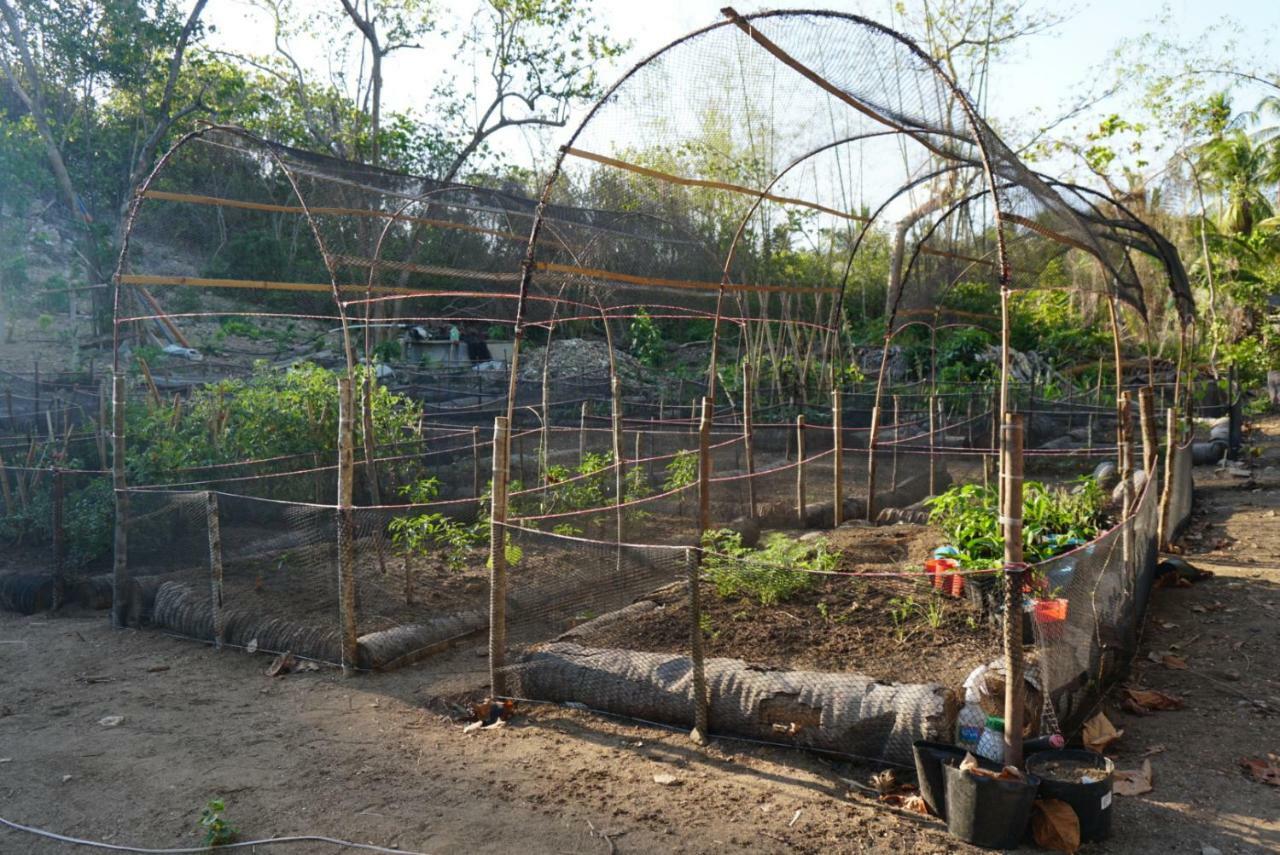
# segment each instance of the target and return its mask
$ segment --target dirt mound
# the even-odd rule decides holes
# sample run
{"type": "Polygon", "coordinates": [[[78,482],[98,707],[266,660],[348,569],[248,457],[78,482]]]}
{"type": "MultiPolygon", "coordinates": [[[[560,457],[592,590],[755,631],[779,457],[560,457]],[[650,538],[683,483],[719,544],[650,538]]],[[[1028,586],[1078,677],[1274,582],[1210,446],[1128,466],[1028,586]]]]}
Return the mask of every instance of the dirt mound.
{"type": "MultiPolygon", "coordinates": [[[[601,379],[607,380],[610,369],[610,348],[606,342],[576,338],[552,341],[550,348],[550,361],[547,368],[549,377],[554,379],[565,378],[601,379]]],[[[543,371],[546,348],[534,347],[523,351],[520,360],[519,375],[522,380],[534,381],[540,379],[543,371]]],[[[619,376],[625,383],[637,381],[643,377],[645,369],[634,357],[624,351],[614,349],[613,354],[619,376]]]]}

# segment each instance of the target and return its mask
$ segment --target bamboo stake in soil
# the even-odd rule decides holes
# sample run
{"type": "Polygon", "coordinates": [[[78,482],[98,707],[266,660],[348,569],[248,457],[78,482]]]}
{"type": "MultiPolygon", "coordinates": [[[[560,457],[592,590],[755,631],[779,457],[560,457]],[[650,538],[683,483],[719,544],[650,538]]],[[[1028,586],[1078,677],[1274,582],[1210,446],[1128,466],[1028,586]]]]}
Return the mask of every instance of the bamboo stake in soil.
{"type": "Polygon", "coordinates": [[[338,379],[339,395],[339,426],[338,449],[339,453],[337,511],[339,598],[341,641],[341,663],[344,676],[353,676],[357,663],[358,642],[356,606],[356,583],[354,573],[353,478],[354,474],[354,399],[351,378],[343,377],[338,379]]]}
{"type": "Polygon", "coordinates": [[[1175,459],[1178,427],[1175,408],[1171,407],[1166,410],[1166,428],[1165,451],[1164,482],[1159,505],[1157,550],[1168,550],[1172,534],[1169,524],[1169,516],[1175,476],[1175,459]]]}
{"type": "Polygon", "coordinates": [[[621,569],[621,545],[624,541],[624,511],[622,507],[625,500],[625,467],[623,451],[624,445],[623,436],[622,391],[621,381],[611,368],[613,375],[611,379],[612,398],[611,427],[612,451],[614,460],[616,521],[616,541],[619,545],[617,553],[617,567],[621,569]]]}
{"type": "Polygon", "coordinates": [[[473,497],[478,500],[481,496],[480,453],[479,427],[474,425],[472,429],[473,457],[473,497]]]}
{"type": "MultiPolygon", "coordinates": [[[[842,469],[843,455],[843,423],[841,397],[841,391],[838,385],[833,385],[833,526],[838,527],[843,521],[843,473],[842,469]]],[[[878,409],[873,408],[872,420],[873,426],[877,419],[878,409]]],[[[868,508],[872,504],[869,495],[868,508]]]]}
{"type": "Polygon", "coordinates": [[[209,554],[211,604],[215,650],[221,650],[225,641],[225,616],[223,610],[224,601],[223,590],[223,568],[220,532],[219,505],[217,493],[213,491],[206,491],[206,514],[209,554]]]}
{"type": "Polygon", "coordinates": [[[936,494],[936,434],[938,423],[937,417],[938,409],[938,396],[930,396],[928,400],[929,412],[928,416],[929,446],[928,491],[931,496],[936,494]]]}
{"type": "Polygon", "coordinates": [[[63,602],[66,587],[64,545],[64,474],[56,465],[52,470],[51,478],[52,482],[51,513],[53,564],[53,593],[52,610],[58,610],[63,602]]]}
{"type": "Polygon", "coordinates": [[[1139,391],[1139,403],[1143,448],[1143,470],[1154,480],[1158,451],[1157,428],[1154,411],[1154,392],[1152,386],[1143,386],[1139,391]]]}
{"type": "Polygon", "coordinates": [[[698,552],[692,549],[685,549],[685,559],[689,589],[690,635],[690,657],[692,666],[694,727],[690,735],[695,743],[701,745],[706,743],[709,732],[709,707],[706,687],[701,619],[701,603],[698,552]]]}
{"type": "Polygon", "coordinates": [[[797,520],[800,527],[804,527],[806,516],[805,447],[805,418],[802,413],[796,416],[796,438],[797,460],[796,498],[797,520]]]}
{"type": "Polygon", "coordinates": [[[113,564],[113,596],[112,605],[113,627],[123,628],[127,621],[129,572],[127,562],[127,537],[128,499],[125,476],[125,375],[118,371],[113,377],[112,473],[116,507],[113,564]]]}
{"type": "Polygon", "coordinates": [[[699,428],[699,465],[698,472],[699,494],[699,544],[703,536],[710,528],[710,495],[712,466],[710,444],[710,436],[713,417],[713,409],[711,399],[705,396],[702,400],[702,410],[699,428]]]}
{"type": "Polygon", "coordinates": [[[893,443],[891,473],[891,491],[896,491],[898,484],[899,444],[901,427],[900,420],[900,396],[895,393],[892,397],[893,411],[893,443]]]}
{"type": "MultiPolygon", "coordinates": [[[[877,468],[876,447],[879,427],[881,390],[877,388],[876,403],[872,408],[868,441],[868,461],[866,517],[869,522],[874,522],[876,514],[876,476],[877,468]]],[[[835,524],[839,525],[842,514],[842,498],[837,494],[835,509],[835,524]]],[[[839,462],[840,454],[836,453],[836,478],[838,484],[841,478],[839,462]]],[[[840,443],[840,431],[836,430],[837,443],[840,443]]],[[[836,400],[839,401],[839,393],[836,389],[836,400]]],[[[835,410],[837,414],[840,408],[837,403],[835,410]]]]}
{"type": "Polygon", "coordinates": [[[1005,486],[1001,521],[1003,530],[1005,575],[1004,610],[1005,615],[1004,644],[1006,679],[1005,699],[1004,764],[1021,768],[1023,759],[1022,739],[1023,690],[1022,597],[1024,569],[1022,539],[1023,469],[1023,420],[1019,414],[1004,414],[1000,477],[1005,486]]]}
{"type": "Polygon", "coordinates": [[[752,409],[753,405],[752,368],[750,361],[743,361],[743,430],[748,511],[747,516],[753,520],[756,516],[756,499],[754,477],[753,430],[753,420],[752,409]]]}
{"type": "Polygon", "coordinates": [[[495,699],[506,694],[505,676],[507,571],[505,526],[507,510],[509,459],[509,423],[506,417],[495,417],[492,462],[492,480],[490,522],[490,622],[489,655],[491,694],[495,699]]]}

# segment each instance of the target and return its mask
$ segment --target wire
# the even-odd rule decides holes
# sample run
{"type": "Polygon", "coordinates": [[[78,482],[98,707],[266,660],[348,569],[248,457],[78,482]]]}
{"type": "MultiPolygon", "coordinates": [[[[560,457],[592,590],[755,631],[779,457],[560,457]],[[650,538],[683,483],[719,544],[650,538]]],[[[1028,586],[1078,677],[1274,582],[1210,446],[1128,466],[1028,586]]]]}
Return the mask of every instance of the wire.
{"type": "Polygon", "coordinates": [[[320,843],[366,851],[399,855],[427,855],[423,853],[383,847],[371,844],[361,844],[328,837],[312,835],[282,837],[223,844],[213,848],[206,846],[182,848],[144,848],[113,844],[72,837],[20,824],[0,817],[0,825],[56,841],[108,850],[149,855],[206,855],[215,849],[226,850],[275,844],[320,843]]]}

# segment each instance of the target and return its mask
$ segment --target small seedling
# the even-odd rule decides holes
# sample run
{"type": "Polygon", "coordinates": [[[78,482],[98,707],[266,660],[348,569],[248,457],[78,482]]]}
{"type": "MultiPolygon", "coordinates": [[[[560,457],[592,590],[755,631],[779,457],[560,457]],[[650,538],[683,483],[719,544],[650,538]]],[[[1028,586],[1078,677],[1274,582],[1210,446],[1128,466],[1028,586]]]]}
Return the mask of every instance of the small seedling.
{"type": "Polygon", "coordinates": [[[211,799],[202,810],[199,825],[205,832],[204,842],[207,847],[214,847],[229,844],[235,841],[238,834],[237,830],[224,818],[225,804],[221,799],[211,799]]]}

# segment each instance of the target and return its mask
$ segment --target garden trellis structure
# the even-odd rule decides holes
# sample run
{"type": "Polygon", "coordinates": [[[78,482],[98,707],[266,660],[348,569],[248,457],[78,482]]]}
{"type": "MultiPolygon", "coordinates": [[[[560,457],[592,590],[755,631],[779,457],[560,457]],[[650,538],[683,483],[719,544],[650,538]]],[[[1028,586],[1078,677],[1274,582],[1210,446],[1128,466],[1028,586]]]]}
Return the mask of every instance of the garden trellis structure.
{"type": "MultiPolygon", "coordinates": [[[[912,506],[950,478],[976,477],[964,464],[997,458],[1020,391],[1010,377],[1009,301],[1012,290],[1050,287],[1085,292],[1110,315],[1118,348],[1123,307],[1141,323],[1168,304],[1185,325],[1194,312],[1185,274],[1167,242],[1115,201],[1027,170],[932,59],[906,38],[863,17],[814,10],[741,15],[726,10],[724,20],[682,38],[634,66],[590,111],[562,148],[537,203],[504,190],[448,185],[298,151],[232,127],[201,127],[177,142],[142,187],[132,209],[116,279],[114,615],[210,641],[304,655],[356,669],[394,667],[487,632],[493,692],[611,708],[618,697],[647,699],[618,713],[900,762],[912,739],[947,735],[958,685],[821,667],[801,656],[748,669],[745,650],[704,658],[702,620],[709,530],[827,527],[912,506]],[[318,438],[279,457],[209,461],[150,480],[130,476],[126,408],[170,406],[175,427],[192,415],[150,372],[131,388],[125,374],[155,325],[229,317],[257,324],[328,323],[343,385],[331,408],[298,414],[300,436],[318,438]],[[894,337],[929,316],[934,329],[948,294],[962,286],[997,290],[1002,314],[990,319],[954,318],[998,323],[1000,384],[940,395],[935,376],[914,384],[891,369],[894,337]],[[494,359],[461,367],[400,365],[389,417],[372,402],[388,392],[370,367],[390,331],[450,324],[487,329],[494,359]],[[469,570],[430,575],[393,534],[424,514],[488,526],[488,566],[472,552],[469,570]],[[656,379],[620,346],[647,323],[682,332],[692,358],[682,376],[656,379]],[[679,644],[599,646],[629,620],[656,621],[655,591],[675,591],[690,629],[679,644]],[[558,353],[586,330],[605,338],[609,368],[596,376],[561,368],[558,353]],[[162,232],[190,247],[187,260],[137,250],[162,232]],[[160,312],[150,289],[201,295],[197,305],[160,312]],[[1165,287],[1144,289],[1131,253],[1150,255],[1165,287]],[[860,348],[854,324],[879,317],[883,342],[860,348]],[[886,259],[889,281],[871,281],[866,257],[886,259]],[[402,493],[432,478],[432,493],[402,493]]],[[[1117,558],[1133,577],[1089,621],[1135,632],[1143,541],[1121,532],[1074,570],[1083,605],[1117,558]]],[[[1128,454],[1130,416],[1117,357],[1117,444],[1091,443],[1084,459],[1128,454]]],[[[1121,525],[1154,533],[1154,486],[1125,499],[1121,525]]],[[[1047,687],[1037,727],[1082,703],[1047,687]]],[[[913,583],[906,568],[860,580],[895,591],[913,583]]],[[[1043,681],[1060,676],[1049,663],[1066,641],[1041,643],[1043,681]]],[[[1102,654],[1085,642],[1085,669],[1102,654]]]]}

